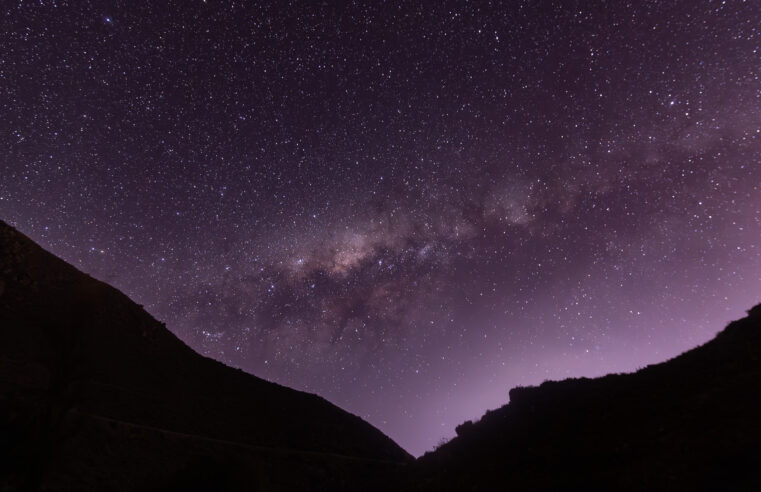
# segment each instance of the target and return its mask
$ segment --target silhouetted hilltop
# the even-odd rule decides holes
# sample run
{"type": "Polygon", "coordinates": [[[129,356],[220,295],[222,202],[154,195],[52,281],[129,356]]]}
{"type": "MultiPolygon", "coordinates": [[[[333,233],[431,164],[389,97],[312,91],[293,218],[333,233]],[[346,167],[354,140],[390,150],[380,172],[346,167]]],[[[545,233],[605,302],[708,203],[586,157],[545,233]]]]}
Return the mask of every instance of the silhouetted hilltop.
{"type": "Polygon", "coordinates": [[[354,490],[354,486],[412,459],[407,453],[371,425],[319,397],[270,383],[195,353],[146,312],[115,289],[92,278],[38,247],[29,239],[0,220],[0,452],[0,490],[21,488],[125,490],[140,489],[150,484],[158,488],[215,485],[209,489],[240,488],[251,490],[354,490]]]}
{"type": "Polygon", "coordinates": [[[516,388],[510,391],[510,403],[486,414],[476,423],[467,422],[458,426],[456,438],[418,460],[413,469],[411,490],[761,490],[761,326],[761,305],[750,310],[748,317],[732,323],[713,340],[664,363],[649,366],[633,374],[610,375],[595,379],[570,379],[558,382],[546,382],[538,387],[516,388]]]}

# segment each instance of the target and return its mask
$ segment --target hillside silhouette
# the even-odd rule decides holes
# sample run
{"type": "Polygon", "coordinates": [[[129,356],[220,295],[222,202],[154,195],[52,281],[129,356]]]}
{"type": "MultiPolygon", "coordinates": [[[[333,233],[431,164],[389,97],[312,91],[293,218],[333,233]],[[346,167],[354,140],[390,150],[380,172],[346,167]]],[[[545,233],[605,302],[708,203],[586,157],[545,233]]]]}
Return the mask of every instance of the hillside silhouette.
{"type": "Polygon", "coordinates": [[[419,459],[410,473],[415,482],[408,490],[466,491],[471,490],[761,490],[761,308],[761,304],[749,311],[748,317],[731,323],[711,341],[666,362],[649,366],[632,374],[610,375],[594,379],[583,378],[544,383],[537,387],[517,387],[508,392],[510,403],[486,414],[476,423],[466,422],[456,428],[457,437],[419,459]]]}
{"type": "Polygon", "coordinates": [[[94,279],[48,253],[7,224],[0,222],[0,465],[0,489],[97,490],[186,489],[191,485],[199,489],[292,490],[354,490],[358,483],[370,490],[391,469],[411,460],[411,456],[373,426],[317,396],[270,383],[195,353],[141,308],[117,290],[94,279]]]}
{"type": "Polygon", "coordinates": [[[148,490],[377,491],[604,490],[761,490],[761,450],[761,305],[750,310],[747,317],[730,324],[711,341],[666,362],[647,367],[635,373],[559,381],[510,391],[507,405],[457,427],[457,437],[415,461],[394,442],[366,422],[318,397],[259,379],[195,353],[125,295],[47,253],[22,234],[0,220],[0,490],[148,490]]]}

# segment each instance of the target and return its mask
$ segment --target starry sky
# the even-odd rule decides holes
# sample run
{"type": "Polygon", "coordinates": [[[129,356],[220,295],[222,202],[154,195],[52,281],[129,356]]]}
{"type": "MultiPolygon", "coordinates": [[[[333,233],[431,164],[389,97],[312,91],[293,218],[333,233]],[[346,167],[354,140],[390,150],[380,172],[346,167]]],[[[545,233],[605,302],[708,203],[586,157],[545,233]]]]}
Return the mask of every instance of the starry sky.
{"type": "Polygon", "coordinates": [[[325,2],[36,0],[3,2],[0,18],[0,217],[82,270],[123,290],[197,351],[275,382],[319,394],[371,422],[416,456],[454,434],[454,425],[507,402],[509,388],[553,379],[628,371],[665,359],[705,341],[761,298],[761,2],[736,0],[596,1],[325,2]]]}

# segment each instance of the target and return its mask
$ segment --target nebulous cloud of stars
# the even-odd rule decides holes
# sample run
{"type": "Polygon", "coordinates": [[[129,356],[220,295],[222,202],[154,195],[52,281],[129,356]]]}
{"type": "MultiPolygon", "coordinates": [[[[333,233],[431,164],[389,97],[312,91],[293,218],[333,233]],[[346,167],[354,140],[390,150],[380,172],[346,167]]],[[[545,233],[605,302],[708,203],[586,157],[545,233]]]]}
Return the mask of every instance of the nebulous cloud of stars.
{"type": "Polygon", "coordinates": [[[321,395],[370,421],[416,455],[427,450],[460,423],[506,402],[509,387],[555,378],[626,371],[667,358],[710,338],[723,325],[760,300],[761,276],[761,5],[744,1],[602,2],[478,2],[417,4],[238,2],[72,2],[46,1],[11,3],[0,10],[0,216],[66,260],[126,292],[195,349],[260,376],[321,395]]]}

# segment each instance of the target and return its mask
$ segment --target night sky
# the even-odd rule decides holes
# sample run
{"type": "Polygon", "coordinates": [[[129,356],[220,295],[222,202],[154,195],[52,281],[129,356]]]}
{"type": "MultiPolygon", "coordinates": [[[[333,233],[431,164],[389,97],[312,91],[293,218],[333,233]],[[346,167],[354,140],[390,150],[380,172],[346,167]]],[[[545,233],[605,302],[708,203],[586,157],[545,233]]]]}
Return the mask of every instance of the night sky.
{"type": "Polygon", "coordinates": [[[705,341],[761,299],[761,1],[368,2],[72,1],[3,1],[0,24],[0,217],[82,270],[123,290],[197,351],[275,382],[319,394],[374,424],[415,455],[454,434],[454,425],[507,402],[509,388],[553,379],[628,371],[665,359],[705,341]]]}

